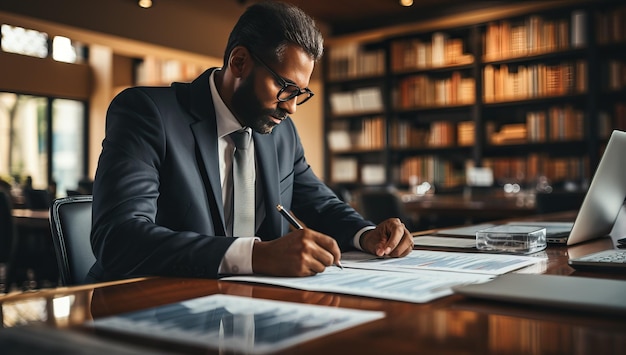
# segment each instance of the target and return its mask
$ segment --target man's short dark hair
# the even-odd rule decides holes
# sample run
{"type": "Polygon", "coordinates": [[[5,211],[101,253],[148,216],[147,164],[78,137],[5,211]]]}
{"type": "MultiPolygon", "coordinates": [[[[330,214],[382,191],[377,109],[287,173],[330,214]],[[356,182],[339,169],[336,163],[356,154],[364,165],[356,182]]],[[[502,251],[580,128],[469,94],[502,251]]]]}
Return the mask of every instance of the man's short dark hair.
{"type": "Polygon", "coordinates": [[[241,16],[231,32],[224,54],[224,67],[228,66],[228,59],[233,48],[240,45],[245,47],[256,55],[268,60],[281,62],[285,47],[292,44],[302,48],[314,61],[318,61],[323,53],[323,37],[314,20],[301,9],[293,5],[281,2],[268,1],[259,3],[249,6],[241,16]]]}

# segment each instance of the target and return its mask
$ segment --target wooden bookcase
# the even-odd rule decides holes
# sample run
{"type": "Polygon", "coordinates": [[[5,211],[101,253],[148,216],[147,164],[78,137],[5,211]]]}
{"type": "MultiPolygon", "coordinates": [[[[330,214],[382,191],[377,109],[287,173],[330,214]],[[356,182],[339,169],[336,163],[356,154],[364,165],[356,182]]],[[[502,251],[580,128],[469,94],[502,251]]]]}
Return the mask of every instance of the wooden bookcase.
{"type": "Polygon", "coordinates": [[[394,186],[402,188],[416,181],[427,181],[442,189],[453,190],[466,184],[465,172],[469,166],[492,168],[496,185],[512,182],[531,187],[544,175],[554,185],[566,184],[584,186],[591,178],[610,132],[614,129],[626,130],[626,54],[626,6],[618,1],[547,1],[488,9],[415,24],[380,30],[376,32],[330,39],[325,58],[325,84],[326,180],[329,184],[349,189],[365,186],[394,186]]]}

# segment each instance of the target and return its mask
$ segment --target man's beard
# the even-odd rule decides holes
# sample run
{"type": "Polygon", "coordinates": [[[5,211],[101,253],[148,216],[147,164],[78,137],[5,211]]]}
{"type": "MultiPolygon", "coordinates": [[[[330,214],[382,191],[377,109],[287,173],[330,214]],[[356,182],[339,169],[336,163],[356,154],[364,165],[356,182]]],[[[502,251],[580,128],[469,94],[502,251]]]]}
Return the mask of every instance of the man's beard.
{"type": "Polygon", "coordinates": [[[285,118],[288,114],[280,109],[268,109],[263,107],[256,94],[254,88],[254,72],[252,72],[242,83],[238,89],[233,93],[232,100],[232,107],[235,115],[243,126],[248,126],[258,133],[267,134],[271,133],[276,124],[269,118],[272,116],[280,118],[285,118]]]}

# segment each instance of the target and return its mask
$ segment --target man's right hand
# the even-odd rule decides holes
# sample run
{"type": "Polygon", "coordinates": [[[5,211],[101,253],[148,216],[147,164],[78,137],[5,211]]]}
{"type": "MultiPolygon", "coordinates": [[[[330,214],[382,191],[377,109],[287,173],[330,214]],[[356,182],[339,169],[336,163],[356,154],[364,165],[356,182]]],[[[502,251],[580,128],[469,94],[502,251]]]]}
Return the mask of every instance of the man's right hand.
{"type": "Polygon", "coordinates": [[[335,240],[329,236],[310,229],[306,228],[292,232],[272,241],[256,242],[253,247],[252,258],[252,268],[254,273],[276,276],[310,276],[324,271],[326,267],[340,263],[341,252],[335,240]]]}

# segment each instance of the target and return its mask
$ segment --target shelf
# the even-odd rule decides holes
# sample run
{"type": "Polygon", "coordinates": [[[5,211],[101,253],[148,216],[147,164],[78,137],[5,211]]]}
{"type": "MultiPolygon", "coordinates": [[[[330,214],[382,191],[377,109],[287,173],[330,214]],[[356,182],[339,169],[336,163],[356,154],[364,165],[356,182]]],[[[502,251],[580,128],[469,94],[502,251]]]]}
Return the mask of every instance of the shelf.
{"type": "Polygon", "coordinates": [[[523,156],[532,153],[546,153],[550,155],[584,155],[586,151],[585,141],[581,140],[575,141],[540,142],[534,143],[510,144],[490,145],[486,145],[484,149],[484,157],[503,156],[503,155],[510,156],[523,156]]]}
{"type": "Polygon", "coordinates": [[[506,100],[484,103],[483,108],[487,110],[492,109],[507,108],[524,106],[528,109],[540,106],[546,106],[564,103],[582,104],[587,97],[583,92],[579,94],[556,95],[513,100],[506,100]]]}
{"type": "Polygon", "coordinates": [[[401,77],[420,74],[445,73],[455,71],[467,71],[473,69],[475,63],[472,63],[452,65],[445,65],[441,66],[424,68],[416,69],[406,69],[392,72],[392,75],[396,77],[401,77]]]}
{"type": "Polygon", "coordinates": [[[484,65],[493,64],[491,65],[510,64],[514,64],[538,62],[548,62],[565,58],[569,60],[577,58],[583,58],[587,55],[588,49],[579,48],[577,49],[558,50],[552,51],[540,52],[517,56],[511,56],[494,60],[488,60],[484,58],[482,62],[484,65]]]}
{"type": "MultiPolygon", "coordinates": [[[[326,147],[328,173],[326,177],[330,180],[334,158],[346,158],[358,173],[364,165],[384,165],[386,178],[383,185],[406,186],[411,176],[418,175],[420,180],[451,188],[465,184],[465,169],[479,166],[492,168],[495,182],[513,178],[529,184],[541,173],[556,183],[567,180],[588,181],[597,167],[607,137],[613,129],[626,129],[626,34],[617,30],[626,20],[626,3],[608,0],[576,0],[534,3],[522,6],[494,6],[487,13],[448,17],[394,29],[381,29],[377,35],[357,36],[329,42],[331,47],[338,45],[358,51],[372,51],[385,60],[382,73],[357,79],[327,80],[325,86],[327,100],[338,90],[352,90],[379,85],[381,108],[375,112],[353,112],[336,115],[327,104],[324,121],[328,130],[338,130],[337,121],[345,121],[345,128],[353,131],[365,120],[379,118],[384,125],[375,136],[384,144],[375,150],[362,149],[332,150],[326,147]]],[[[360,172],[349,188],[360,188],[360,172]]],[[[358,60],[343,58],[341,65],[358,60]]],[[[355,71],[343,67],[344,72],[355,71]]]]}

